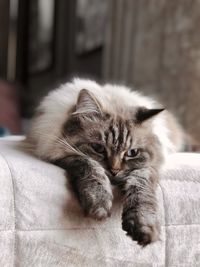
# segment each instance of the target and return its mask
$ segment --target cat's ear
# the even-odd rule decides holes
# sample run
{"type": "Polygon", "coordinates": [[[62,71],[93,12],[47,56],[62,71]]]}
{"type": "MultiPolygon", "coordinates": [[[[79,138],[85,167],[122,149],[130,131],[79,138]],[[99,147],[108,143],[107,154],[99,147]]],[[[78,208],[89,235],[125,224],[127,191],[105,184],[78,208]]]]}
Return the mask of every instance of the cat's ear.
{"type": "Polygon", "coordinates": [[[136,112],[135,117],[135,122],[137,123],[141,123],[151,118],[156,115],[165,110],[164,108],[156,109],[150,109],[143,107],[139,107],[136,112]]]}
{"type": "Polygon", "coordinates": [[[91,92],[85,89],[82,89],[79,94],[78,97],[77,103],[76,104],[76,108],[74,114],[92,115],[102,115],[102,111],[101,106],[97,100],[91,92]]]}

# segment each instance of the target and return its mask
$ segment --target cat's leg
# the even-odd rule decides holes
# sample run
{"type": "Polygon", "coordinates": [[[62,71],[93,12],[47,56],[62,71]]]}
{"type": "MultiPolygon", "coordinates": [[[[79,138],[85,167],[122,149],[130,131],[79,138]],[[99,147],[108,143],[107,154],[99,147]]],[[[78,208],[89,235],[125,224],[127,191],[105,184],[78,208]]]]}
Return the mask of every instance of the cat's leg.
{"type": "Polygon", "coordinates": [[[85,214],[96,219],[103,219],[110,216],[110,212],[112,205],[112,201],[113,197],[112,192],[111,185],[109,180],[105,173],[105,171],[101,165],[97,162],[88,157],[75,156],[71,156],[63,160],[62,165],[66,170],[74,189],[78,197],[80,204],[84,210],[85,214]]]}
{"type": "Polygon", "coordinates": [[[123,195],[124,200],[123,202],[122,227],[133,240],[137,241],[140,245],[144,246],[159,239],[160,228],[157,219],[157,206],[155,193],[156,185],[158,180],[158,176],[157,172],[149,169],[144,169],[140,170],[136,170],[130,173],[124,180],[121,184],[121,188],[123,195]]]}

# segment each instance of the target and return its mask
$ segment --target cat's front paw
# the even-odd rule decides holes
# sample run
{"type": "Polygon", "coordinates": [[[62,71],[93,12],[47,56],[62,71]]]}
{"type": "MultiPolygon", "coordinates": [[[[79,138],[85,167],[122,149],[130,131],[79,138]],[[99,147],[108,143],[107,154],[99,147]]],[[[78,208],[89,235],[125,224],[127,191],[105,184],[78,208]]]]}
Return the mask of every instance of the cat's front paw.
{"type": "Polygon", "coordinates": [[[98,203],[94,203],[87,211],[86,209],[86,214],[91,217],[95,219],[100,220],[104,219],[108,217],[110,217],[111,213],[110,211],[112,206],[112,201],[110,200],[103,200],[105,201],[101,201],[98,203]]]}
{"type": "Polygon", "coordinates": [[[99,220],[106,219],[104,218],[110,217],[111,213],[112,201],[113,197],[111,192],[108,192],[106,191],[102,188],[98,188],[98,189],[94,191],[92,189],[89,193],[88,191],[84,197],[84,204],[82,199],[83,208],[85,212],[86,216],[92,217],[93,218],[99,220]]]}
{"type": "Polygon", "coordinates": [[[130,210],[129,212],[123,213],[122,218],[122,229],[127,232],[128,237],[129,236],[141,246],[145,246],[151,243],[159,240],[160,227],[157,221],[152,214],[142,214],[140,215],[130,210]]]}

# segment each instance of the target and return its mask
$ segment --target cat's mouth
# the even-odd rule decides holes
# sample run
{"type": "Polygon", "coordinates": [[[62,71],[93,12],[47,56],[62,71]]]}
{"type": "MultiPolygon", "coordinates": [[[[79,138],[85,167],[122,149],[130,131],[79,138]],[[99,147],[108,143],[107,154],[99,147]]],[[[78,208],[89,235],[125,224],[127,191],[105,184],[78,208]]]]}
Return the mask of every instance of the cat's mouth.
{"type": "Polygon", "coordinates": [[[125,182],[126,178],[126,172],[125,172],[122,170],[116,173],[114,173],[110,170],[107,170],[106,173],[112,185],[119,185],[125,182]]]}

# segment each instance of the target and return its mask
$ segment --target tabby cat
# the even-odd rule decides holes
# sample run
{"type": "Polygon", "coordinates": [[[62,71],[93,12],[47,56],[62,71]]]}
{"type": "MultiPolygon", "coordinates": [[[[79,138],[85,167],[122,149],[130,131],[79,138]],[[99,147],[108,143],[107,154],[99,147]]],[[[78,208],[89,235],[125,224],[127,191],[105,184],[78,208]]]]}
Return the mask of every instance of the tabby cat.
{"type": "Polygon", "coordinates": [[[56,164],[65,169],[79,200],[80,204],[87,215],[100,220],[110,216],[113,198],[111,184],[116,185],[121,192],[123,197],[122,227],[124,231],[141,245],[144,246],[159,239],[159,224],[157,218],[157,206],[155,192],[159,179],[159,174],[162,164],[169,153],[180,150],[184,144],[184,134],[172,115],[153,100],[125,87],[110,84],[100,85],[90,80],[75,79],[48,94],[38,108],[26,140],[33,146],[34,153],[40,158],[56,164]]]}

